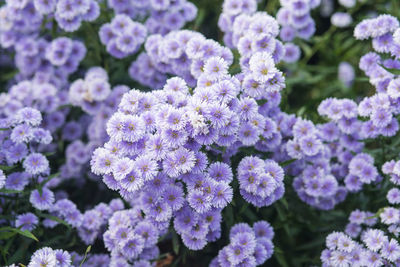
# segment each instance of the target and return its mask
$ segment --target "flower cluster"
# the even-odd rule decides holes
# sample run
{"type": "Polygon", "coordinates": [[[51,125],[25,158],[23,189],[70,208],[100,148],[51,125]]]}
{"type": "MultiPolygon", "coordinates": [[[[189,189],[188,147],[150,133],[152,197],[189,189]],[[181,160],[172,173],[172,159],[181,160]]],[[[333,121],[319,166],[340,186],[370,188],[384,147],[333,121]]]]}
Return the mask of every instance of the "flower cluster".
{"type": "Polygon", "coordinates": [[[44,247],[42,248],[37,250],[32,256],[28,265],[26,266],[31,267],[41,266],[52,267],[68,267],[72,266],[71,263],[72,263],[71,256],[67,251],[60,249],[53,250],[52,248],[48,247],[44,247]]]}
{"type": "Polygon", "coordinates": [[[238,168],[238,179],[240,187],[240,192],[244,199],[249,202],[258,207],[267,206],[271,204],[283,196],[284,192],[284,183],[283,185],[284,171],[277,163],[272,160],[266,160],[264,161],[257,157],[245,157],[240,161],[238,168]]]}
{"type": "MultiPolygon", "coordinates": [[[[360,61],[360,67],[370,79],[370,83],[376,88],[376,94],[362,99],[358,105],[349,99],[329,99],[324,101],[319,108],[320,114],[328,117],[335,122],[342,133],[353,135],[355,140],[372,139],[382,135],[388,137],[394,136],[400,130],[396,117],[398,113],[397,77],[386,68],[399,69],[398,61],[391,59],[382,59],[377,53],[371,52],[362,57],[360,61]],[[368,118],[368,120],[358,120],[358,116],[368,118]]],[[[321,259],[324,265],[331,266],[363,266],[370,265],[374,266],[395,265],[400,265],[400,246],[397,240],[391,236],[398,236],[399,231],[398,226],[400,219],[400,212],[398,208],[389,206],[381,208],[376,214],[357,210],[353,211],[349,218],[350,222],[346,227],[345,233],[335,232],[329,235],[326,240],[327,249],[322,252],[321,259]]],[[[394,34],[400,26],[397,19],[389,15],[381,15],[375,18],[364,20],[356,26],[354,34],[357,39],[373,38],[372,45],[374,50],[379,53],[387,53],[398,59],[398,45],[394,40],[394,34]]],[[[345,157],[348,163],[345,181],[346,187],[351,191],[360,191],[363,184],[368,184],[372,182],[378,182],[382,179],[374,165],[374,158],[369,154],[361,153],[362,143],[355,143],[355,147],[347,146],[351,151],[358,152],[354,155],[347,153],[345,157]]],[[[392,160],[383,164],[382,172],[390,177],[390,181],[395,185],[399,184],[398,162],[392,160]]],[[[396,188],[392,188],[387,193],[387,201],[393,205],[400,203],[400,191],[396,188]]]]}
{"type": "Polygon", "coordinates": [[[6,1],[5,4],[0,7],[0,43],[1,47],[6,48],[12,47],[16,44],[19,39],[24,38],[39,31],[43,20],[43,15],[35,8],[34,1],[6,1]]]}
{"type": "Polygon", "coordinates": [[[20,71],[20,80],[29,79],[33,76],[37,82],[48,82],[60,87],[67,82],[68,75],[76,71],[80,63],[86,55],[86,48],[81,41],[73,40],[67,37],[59,37],[49,42],[42,38],[27,37],[18,41],[15,45],[16,56],[15,57],[15,63],[20,71]]]}
{"type": "Polygon", "coordinates": [[[332,209],[337,203],[341,202],[345,199],[347,191],[344,187],[340,186],[338,181],[342,174],[335,171],[337,168],[331,167],[330,162],[334,157],[336,151],[331,151],[332,147],[330,147],[323,141],[333,141],[324,132],[333,128],[338,132],[335,125],[325,124],[327,125],[314,125],[311,121],[299,118],[292,122],[290,138],[285,144],[284,148],[290,158],[295,159],[297,163],[287,172],[296,177],[293,181],[293,186],[301,200],[312,206],[322,209],[332,209]]]}
{"type": "Polygon", "coordinates": [[[124,14],[118,14],[113,18],[111,22],[102,25],[99,32],[101,42],[105,45],[109,54],[117,58],[123,58],[138,51],[140,47],[144,42],[146,38],[147,34],[147,28],[140,23],[132,20],[131,18],[124,14]]]}
{"type": "Polygon", "coordinates": [[[180,29],[188,22],[193,20],[197,14],[197,7],[192,3],[186,0],[161,0],[139,1],[125,1],[127,0],[119,1],[111,0],[107,2],[109,7],[117,14],[124,14],[136,20],[140,20],[147,16],[144,24],[149,33],[154,34],[159,34],[164,35],[171,31],[180,29]]]}
{"type": "MultiPolygon", "coordinates": [[[[221,30],[225,33],[224,37],[224,41],[227,46],[231,47],[235,46],[233,40],[240,37],[233,38],[234,31],[238,27],[234,27],[235,20],[239,17],[246,15],[251,15],[257,11],[257,0],[242,1],[230,0],[225,0],[223,4],[222,12],[219,18],[218,25],[221,30]]],[[[246,25],[239,22],[235,22],[240,24],[235,26],[246,25]]]]}
{"type": "MultiPolygon", "coordinates": [[[[107,129],[110,139],[103,148],[96,149],[92,158],[92,172],[103,175],[103,180],[111,189],[118,190],[124,198],[133,199],[138,193],[142,200],[142,209],[146,216],[157,222],[163,230],[172,217],[176,216],[174,223],[176,231],[180,234],[186,246],[197,250],[203,248],[209,240],[219,236],[218,219],[216,225],[196,221],[204,218],[203,214],[218,214],[232,199],[232,190],[229,184],[232,178],[232,172],[228,165],[217,162],[211,162],[207,169],[208,161],[207,153],[220,154],[224,157],[234,155],[240,146],[255,145],[263,133],[264,127],[268,127],[266,138],[270,137],[273,124],[259,113],[257,102],[249,96],[240,96],[241,89],[239,80],[227,74],[229,63],[219,56],[204,56],[204,52],[212,52],[201,47],[214,44],[203,39],[195,38],[196,42],[200,43],[200,51],[190,51],[198,58],[198,63],[205,59],[203,72],[191,72],[199,79],[192,95],[184,80],[176,77],[169,79],[162,90],[149,93],[143,93],[136,90],[131,90],[123,96],[118,110],[107,123],[107,129]],[[224,148],[234,144],[224,156],[224,148]],[[188,223],[187,217],[192,218],[188,223]]],[[[266,191],[275,192],[279,198],[283,192],[281,169],[275,162],[266,162],[265,172],[270,172],[266,177],[277,181],[272,190],[270,186],[263,192],[256,192],[255,199],[267,197],[266,191]]],[[[265,55],[251,61],[255,71],[259,70],[259,79],[268,79],[262,69],[267,69],[272,77],[277,72],[271,58],[265,55]]],[[[222,51],[217,45],[214,52],[222,51]]],[[[188,41],[187,48],[194,41],[188,41]]],[[[262,184],[263,180],[256,183],[262,184]]]]}
{"type": "MultiPolygon", "coordinates": [[[[212,57],[220,57],[221,64],[225,66],[220,66],[220,70],[215,73],[211,79],[214,80],[219,75],[227,74],[228,66],[232,64],[233,60],[233,56],[231,51],[214,40],[206,39],[201,33],[185,30],[180,31],[173,31],[164,36],[158,34],[149,36],[145,44],[146,52],[139,55],[136,61],[132,62],[129,71],[131,78],[151,87],[156,88],[162,88],[166,81],[168,75],[176,75],[183,78],[187,82],[190,87],[196,87],[196,80],[205,70],[205,62],[212,57]]],[[[208,80],[207,76],[203,75],[203,83],[206,84],[208,80]]],[[[207,72],[210,74],[210,67],[207,72]]]]}
{"type": "Polygon", "coordinates": [[[95,67],[90,69],[89,69],[85,75],[85,78],[76,80],[71,84],[69,91],[69,101],[74,105],[80,106],[84,111],[92,115],[98,112],[102,102],[108,98],[111,92],[111,87],[108,81],[108,75],[105,70],[99,67],[95,67]]]}
{"type": "Polygon", "coordinates": [[[316,30],[315,23],[310,14],[311,10],[317,8],[321,1],[319,0],[281,0],[280,2],[282,6],[277,13],[276,18],[279,23],[282,27],[280,32],[280,36],[281,40],[286,41],[291,41],[297,37],[303,39],[308,39],[313,36],[316,30]]]}
{"type": "MultiPolygon", "coordinates": [[[[1,141],[3,158],[2,161],[6,161],[6,165],[12,165],[23,161],[22,165],[25,171],[28,176],[36,176],[41,174],[48,175],[50,170],[48,161],[44,155],[35,151],[34,147],[40,144],[49,144],[52,140],[51,132],[39,126],[42,121],[42,116],[40,111],[26,106],[25,108],[19,109],[13,116],[3,119],[2,123],[5,130],[1,133],[1,141]],[[26,146],[30,142],[31,147],[26,146]]],[[[8,188],[10,176],[6,179],[6,188],[8,188]]]]}
{"type": "Polygon", "coordinates": [[[109,250],[111,254],[110,265],[121,266],[127,265],[129,262],[133,262],[135,266],[151,266],[149,261],[158,257],[159,251],[157,244],[158,239],[164,231],[159,229],[152,221],[143,217],[139,208],[133,203],[133,208],[126,210],[121,210],[113,213],[113,214],[108,221],[108,230],[103,234],[105,247],[109,250]]]}
{"type": "Polygon", "coordinates": [[[227,46],[231,48],[237,48],[241,56],[241,67],[244,68],[248,63],[250,57],[258,52],[266,52],[270,54],[276,63],[282,60],[289,63],[297,61],[300,57],[300,48],[296,45],[292,43],[281,44],[283,43],[276,39],[280,31],[278,22],[271,16],[264,12],[257,12],[256,14],[254,9],[246,10],[246,12],[240,13],[234,15],[229,12],[222,13],[219,19],[219,28],[225,33],[224,40],[227,46]]]}
{"type": "Polygon", "coordinates": [[[90,22],[95,20],[100,14],[100,7],[98,1],[94,0],[73,1],[69,0],[62,0],[58,1],[52,0],[29,0],[27,1],[6,1],[6,5],[1,8],[0,25],[4,26],[0,28],[0,32],[3,40],[2,45],[8,47],[22,38],[32,33],[33,34],[40,31],[40,28],[43,23],[49,23],[49,27],[54,27],[51,25],[56,22],[48,22],[47,17],[54,17],[59,28],[67,32],[71,32],[75,31],[80,27],[82,22],[86,21],[90,22]]]}
{"type": "Polygon", "coordinates": [[[81,174],[87,170],[87,168],[83,168],[88,162],[92,153],[95,148],[104,144],[108,139],[106,131],[106,123],[114,111],[115,112],[123,94],[129,90],[126,86],[116,86],[112,88],[108,80],[108,74],[103,68],[97,67],[92,67],[86,73],[84,79],[77,79],[70,85],[68,93],[69,98],[69,102],[73,105],[81,107],[89,116],[82,116],[81,121],[71,121],[66,124],[63,131],[63,139],[73,141],[66,147],[66,162],[61,168],[61,177],[68,178],[74,177],[79,178],[81,174]],[[89,142],[85,143],[80,139],[85,131],[89,142]]]}
{"type": "Polygon", "coordinates": [[[100,6],[98,1],[94,0],[84,0],[80,1],[62,0],[58,1],[50,0],[34,0],[35,6],[40,13],[47,15],[53,13],[59,27],[63,30],[67,32],[71,32],[75,31],[80,28],[82,22],[86,21],[91,22],[95,20],[99,17],[100,13],[100,6]]]}
{"type": "Polygon", "coordinates": [[[359,40],[364,40],[369,38],[373,38],[373,42],[378,44],[385,45],[389,48],[392,44],[390,36],[398,27],[399,29],[399,24],[398,19],[390,15],[385,14],[383,15],[379,15],[378,17],[364,20],[357,25],[354,30],[354,37],[359,40]]]}
{"type": "Polygon", "coordinates": [[[244,266],[256,266],[261,265],[272,256],[274,248],[272,241],[274,234],[273,229],[267,221],[256,221],[251,228],[247,223],[238,223],[231,228],[229,238],[231,243],[220,250],[217,257],[210,263],[210,267],[244,266]]]}
{"type": "MultiPolygon", "coordinates": [[[[340,232],[334,232],[327,236],[326,241],[326,248],[321,255],[321,260],[324,265],[329,266],[379,266],[396,265],[400,264],[400,245],[395,238],[390,238],[390,236],[381,230],[372,227],[378,222],[370,213],[356,210],[351,213],[349,218],[350,222],[346,229],[346,233],[340,232]],[[360,241],[354,240],[359,238],[360,241]]],[[[396,213],[399,218],[399,211],[397,210],[386,211],[386,217],[390,214],[396,213]]]]}

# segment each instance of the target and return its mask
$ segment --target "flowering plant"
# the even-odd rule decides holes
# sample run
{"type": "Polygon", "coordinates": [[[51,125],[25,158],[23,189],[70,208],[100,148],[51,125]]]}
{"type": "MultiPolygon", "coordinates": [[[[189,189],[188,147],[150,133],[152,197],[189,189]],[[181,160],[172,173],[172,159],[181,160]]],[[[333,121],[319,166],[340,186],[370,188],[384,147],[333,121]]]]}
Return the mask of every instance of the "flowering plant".
{"type": "Polygon", "coordinates": [[[400,88],[400,4],[389,0],[226,0],[222,1],[177,0],[5,0],[0,5],[0,266],[52,266],[214,266],[400,266],[399,224],[400,182],[399,140],[400,88]]]}

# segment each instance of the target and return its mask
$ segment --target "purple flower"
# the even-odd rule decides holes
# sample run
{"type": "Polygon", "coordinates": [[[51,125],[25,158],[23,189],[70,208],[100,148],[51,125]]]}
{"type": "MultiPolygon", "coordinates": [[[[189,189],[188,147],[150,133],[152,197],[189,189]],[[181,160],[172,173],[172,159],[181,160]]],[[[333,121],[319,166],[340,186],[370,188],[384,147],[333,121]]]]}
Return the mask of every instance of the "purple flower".
{"type": "Polygon", "coordinates": [[[291,43],[288,43],[284,45],[285,54],[283,59],[285,62],[292,63],[298,61],[301,55],[301,52],[299,47],[298,46],[291,43]]]}
{"type": "Polygon", "coordinates": [[[386,126],[391,122],[392,118],[392,112],[391,114],[388,110],[382,108],[373,110],[371,115],[371,119],[374,125],[377,127],[381,128],[386,126]]]}
{"type": "Polygon", "coordinates": [[[211,164],[210,165],[208,168],[208,173],[212,179],[213,179],[219,182],[226,182],[228,183],[232,181],[233,177],[232,168],[231,170],[230,166],[225,163],[220,162],[216,162],[211,164]]]}
{"type": "Polygon", "coordinates": [[[387,194],[387,198],[389,203],[394,204],[399,204],[400,202],[400,190],[396,188],[392,188],[392,190],[391,188],[387,194]]]}
{"type": "Polygon", "coordinates": [[[390,241],[386,241],[383,246],[380,253],[381,254],[383,258],[387,259],[392,262],[394,262],[400,258],[400,247],[398,243],[395,239],[390,239],[390,241]]]}
{"type": "Polygon", "coordinates": [[[45,266],[57,266],[57,259],[55,251],[48,247],[43,247],[35,252],[32,256],[28,265],[28,267],[45,266]]]}
{"type": "Polygon", "coordinates": [[[231,187],[226,183],[222,182],[217,184],[214,189],[214,195],[212,201],[212,205],[217,208],[223,208],[229,204],[232,200],[233,196],[233,191],[231,187]]]}
{"type": "Polygon", "coordinates": [[[273,77],[277,71],[273,60],[270,54],[265,52],[259,52],[254,54],[251,58],[249,63],[250,65],[250,69],[253,73],[256,80],[260,82],[265,82],[269,79],[273,77]]]}
{"type": "Polygon", "coordinates": [[[71,258],[70,254],[66,251],[59,249],[55,250],[54,250],[56,258],[57,266],[63,267],[67,267],[71,265],[71,258]]]}
{"type": "Polygon", "coordinates": [[[300,148],[303,152],[305,155],[310,156],[316,155],[320,150],[321,148],[321,142],[313,136],[304,136],[306,137],[302,137],[299,141],[300,148]]]}
{"type": "Polygon", "coordinates": [[[42,188],[41,192],[38,190],[33,190],[30,196],[30,201],[33,206],[37,209],[42,210],[47,210],[51,209],[55,199],[54,197],[54,193],[48,189],[46,188],[42,188]]]}
{"type": "Polygon", "coordinates": [[[31,231],[36,228],[36,224],[37,225],[39,221],[37,217],[32,213],[28,212],[30,213],[26,213],[18,215],[15,222],[15,226],[18,228],[19,228],[24,231],[25,230],[31,231]]]}
{"type": "Polygon", "coordinates": [[[19,125],[18,125],[12,130],[10,138],[13,142],[18,143],[30,142],[33,137],[33,131],[32,127],[27,124],[21,124],[19,125]]]}
{"type": "Polygon", "coordinates": [[[214,80],[225,77],[227,75],[228,71],[228,65],[225,60],[220,57],[211,57],[205,62],[204,69],[204,75],[206,75],[209,79],[214,80]]]}
{"type": "Polygon", "coordinates": [[[253,226],[254,233],[257,239],[258,238],[266,238],[272,240],[274,236],[274,232],[272,227],[268,222],[264,221],[257,221],[259,222],[255,222],[253,226]]]}
{"type": "Polygon", "coordinates": [[[32,126],[37,126],[41,123],[42,119],[41,113],[37,110],[32,108],[26,107],[24,108],[19,110],[16,114],[14,118],[15,123],[26,123],[32,126]]]}
{"type": "Polygon", "coordinates": [[[49,172],[50,171],[49,167],[49,163],[46,157],[39,153],[32,153],[26,157],[23,163],[23,166],[26,172],[33,175],[44,174],[49,172]]]}
{"type": "Polygon", "coordinates": [[[365,231],[362,236],[362,240],[366,245],[368,249],[375,252],[382,248],[382,247],[387,239],[389,239],[385,236],[383,231],[376,229],[370,229],[366,231],[365,231]]]}
{"type": "Polygon", "coordinates": [[[211,198],[203,193],[202,191],[198,190],[192,190],[188,193],[188,197],[187,199],[189,204],[196,212],[200,213],[204,213],[210,210],[212,202],[211,203],[211,198]]]}
{"type": "Polygon", "coordinates": [[[139,256],[139,255],[142,251],[144,247],[144,240],[141,236],[135,234],[129,235],[128,236],[127,240],[124,241],[121,251],[124,256],[129,259],[134,259],[139,256]]]}
{"type": "Polygon", "coordinates": [[[29,182],[29,178],[30,178],[28,174],[24,172],[14,172],[10,174],[7,177],[5,185],[5,188],[9,189],[14,190],[22,191],[24,188],[29,182]]]}

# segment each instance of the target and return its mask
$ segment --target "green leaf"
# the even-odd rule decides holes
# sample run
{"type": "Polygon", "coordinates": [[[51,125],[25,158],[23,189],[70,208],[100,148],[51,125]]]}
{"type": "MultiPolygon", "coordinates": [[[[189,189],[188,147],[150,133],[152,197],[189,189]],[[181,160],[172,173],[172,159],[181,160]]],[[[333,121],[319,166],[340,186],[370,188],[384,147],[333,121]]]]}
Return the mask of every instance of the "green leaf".
{"type": "Polygon", "coordinates": [[[86,250],[83,260],[81,262],[79,267],[82,267],[83,264],[86,260],[87,256],[91,249],[91,245],[89,245],[86,250]]]}
{"type": "Polygon", "coordinates": [[[303,50],[306,57],[311,57],[312,53],[313,53],[311,47],[307,44],[304,42],[300,42],[299,44],[302,49],[303,50]]]}
{"type": "Polygon", "coordinates": [[[2,188],[1,190],[0,188],[0,193],[11,194],[20,193],[24,192],[22,191],[14,190],[2,188]]]}
{"type": "Polygon", "coordinates": [[[245,210],[247,210],[249,206],[249,203],[247,202],[245,202],[242,206],[239,212],[239,214],[241,214],[245,212],[245,210]]]}
{"type": "Polygon", "coordinates": [[[24,255],[26,255],[28,248],[33,241],[34,243],[34,240],[30,239],[26,239],[21,242],[18,242],[18,249],[8,258],[8,262],[10,263],[19,262],[24,260],[24,255]]]}
{"type": "Polygon", "coordinates": [[[0,247],[1,252],[4,259],[7,257],[5,256],[9,254],[8,251],[13,243],[15,238],[15,236],[14,236],[10,238],[9,238],[6,244],[0,247]]]}
{"type": "Polygon", "coordinates": [[[17,70],[13,70],[15,71],[12,71],[8,73],[2,73],[1,78],[0,80],[5,81],[11,80],[19,71],[17,70]]]}
{"type": "Polygon", "coordinates": [[[175,231],[172,231],[172,240],[173,250],[176,255],[179,255],[179,251],[180,245],[179,238],[175,231]]]}
{"type": "Polygon", "coordinates": [[[38,242],[39,241],[31,232],[27,230],[23,230],[7,226],[8,227],[4,227],[0,228],[0,233],[5,231],[12,232],[16,233],[29,238],[34,240],[38,242]]]}
{"type": "Polygon", "coordinates": [[[0,240],[3,240],[8,239],[17,234],[18,233],[14,232],[2,231],[4,232],[0,232],[0,240]]]}
{"type": "Polygon", "coordinates": [[[318,247],[324,244],[325,242],[325,238],[324,236],[320,238],[318,238],[316,239],[311,242],[305,244],[297,247],[296,248],[297,251],[313,249],[313,248],[318,247]]]}
{"type": "Polygon", "coordinates": [[[250,209],[246,209],[244,212],[244,213],[250,220],[255,221],[258,219],[256,214],[254,214],[254,212],[250,209]]]}
{"type": "Polygon", "coordinates": [[[281,249],[277,247],[274,248],[275,252],[274,255],[280,266],[287,267],[289,267],[288,263],[287,263],[285,258],[281,249]]]}
{"type": "Polygon", "coordinates": [[[14,164],[14,166],[10,166],[0,165],[0,170],[8,171],[16,167],[14,164]]]}
{"type": "Polygon", "coordinates": [[[382,67],[386,70],[395,75],[400,75],[400,69],[396,69],[388,68],[382,65],[380,66],[382,67]]]}
{"type": "Polygon", "coordinates": [[[286,209],[287,210],[289,210],[289,206],[288,203],[285,198],[281,198],[279,201],[281,202],[286,209]]]}
{"type": "Polygon", "coordinates": [[[282,167],[284,167],[296,161],[296,159],[292,159],[285,161],[278,164],[282,167]]]}
{"type": "Polygon", "coordinates": [[[41,188],[48,182],[52,179],[58,176],[59,174],[60,176],[60,172],[56,172],[58,173],[55,173],[49,176],[46,180],[43,181],[39,184],[39,188],[41,188]]]}
{"type": "Polygon", "coordinates": [[[227,224],[228,228],[229,230],[230,228],[234,223],[234,220],[233,209],[231,205],[230,205],[225,208],[225,216],[224,216],[226,224],[227,224]]]}

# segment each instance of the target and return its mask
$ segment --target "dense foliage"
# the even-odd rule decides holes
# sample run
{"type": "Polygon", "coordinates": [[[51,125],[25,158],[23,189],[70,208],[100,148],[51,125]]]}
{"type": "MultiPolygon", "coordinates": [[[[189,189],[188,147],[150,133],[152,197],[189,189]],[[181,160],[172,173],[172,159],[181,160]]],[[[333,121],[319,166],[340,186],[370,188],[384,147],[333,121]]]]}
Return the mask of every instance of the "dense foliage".
{"type": "Polygon", "coordinates": [[[400,192],[399,125],[400,103],[400,3],[395,0],[18,0],[0,1],[0,266],[54,267],[85,266],[214,266],[400,266],[400,192]]]}

